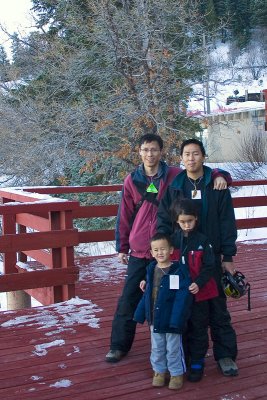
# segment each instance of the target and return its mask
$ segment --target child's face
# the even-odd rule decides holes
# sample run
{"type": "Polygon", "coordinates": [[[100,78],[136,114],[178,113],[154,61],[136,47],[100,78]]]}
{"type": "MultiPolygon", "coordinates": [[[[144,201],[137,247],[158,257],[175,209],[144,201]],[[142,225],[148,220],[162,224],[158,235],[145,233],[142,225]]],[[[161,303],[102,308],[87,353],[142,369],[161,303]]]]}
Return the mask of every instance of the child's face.
{"type": "Polygon", "coordinates": [[[165,239],[159,239],[161,240],[156,240],[151,243],[151,253],[158,263],[161,264],[168,262],[171,254],[173,253],[173,247],[169,245],[168,241],[165,239]]]}
{"type": "Polygon", "coordinates": [[[179,215],[177,221],[175,222],[177,222],[184,233],[186,235],[194,229],[196,225],[197,219],[197,217],[193,215],[188,215],[184,214],[186,215],[179,215]]]}

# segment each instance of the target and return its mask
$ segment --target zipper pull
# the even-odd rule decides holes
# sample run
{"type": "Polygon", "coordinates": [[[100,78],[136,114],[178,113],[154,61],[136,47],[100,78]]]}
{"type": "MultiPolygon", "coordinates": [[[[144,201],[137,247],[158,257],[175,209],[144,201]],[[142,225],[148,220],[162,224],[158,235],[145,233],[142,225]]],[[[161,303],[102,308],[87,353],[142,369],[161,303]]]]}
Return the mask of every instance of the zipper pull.
{"type": "Polygon", "coordinates": [[[194,251],[191,251],[192,257],[192,261],[194,265],[195,263],[195,255],[194,251]]]}

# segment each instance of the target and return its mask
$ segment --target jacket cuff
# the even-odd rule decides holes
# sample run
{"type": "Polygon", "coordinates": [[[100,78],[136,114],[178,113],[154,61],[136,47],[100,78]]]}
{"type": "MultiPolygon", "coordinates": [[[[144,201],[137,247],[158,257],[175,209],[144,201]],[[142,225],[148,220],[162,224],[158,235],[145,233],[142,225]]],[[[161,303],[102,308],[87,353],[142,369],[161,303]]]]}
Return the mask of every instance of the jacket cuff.
{"type": "Polygon", "coordinates": [[[128,254],[129,253],[129,249],[127,248],[122,248],[116,247],[116,252],[119,253],[128,254]]]}
{"type": "Polygon", "coordinates": [[[220,169],[220,168],[216,168],[212,170],[212,178],[213,182],[217,177],[222,177],[226,180],[227,184],[227,186],[231,186],[232,184],[232,176],[226,171],[220,169]]]}

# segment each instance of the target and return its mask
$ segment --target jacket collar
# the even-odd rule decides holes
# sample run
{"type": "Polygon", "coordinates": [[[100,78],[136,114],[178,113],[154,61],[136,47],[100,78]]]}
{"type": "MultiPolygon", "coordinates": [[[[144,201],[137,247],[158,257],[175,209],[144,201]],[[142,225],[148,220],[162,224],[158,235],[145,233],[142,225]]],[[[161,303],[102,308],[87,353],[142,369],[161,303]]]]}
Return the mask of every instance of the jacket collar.
{"type": "MultiPolygon", "coordinates": [[[[160,160],[159,165],[158,171],[156,175],[155,176],[156,178],[160,178],[164,175],[165,175],[168,168],[168,167],[165,161],[160,160]]],[[[140,164],[138,168],[143,175],[146,176],[145,170],[144,167],[144,163],[140,164]]]]}
{"type": "MultiPolygon", "coordinates": [[[[136,168],[132,175],[132,178],[134,182],[147,182],[147,178],[145,172],[143,163],[136,168]]],[[[160,161],[159,164],[159,166],[157,174],[154,179],[157,180],[159,180],[165,177],[168,171],[168,166],[166,162],[164,161],[160,161]]]]}
{"type": "MultiPolygon", "coordinates": [[[[176,189],[180,189],[183,185],[185,179],[187,175],[186,172],[186,170],[184,170],[176,176],[170,185],[171,188],[176,189]]],[[[211,168],[204,165],[203,164],[204,177],[204,181],[206,186],[211,182],[212,178],[212,170],[211,168]]]]}

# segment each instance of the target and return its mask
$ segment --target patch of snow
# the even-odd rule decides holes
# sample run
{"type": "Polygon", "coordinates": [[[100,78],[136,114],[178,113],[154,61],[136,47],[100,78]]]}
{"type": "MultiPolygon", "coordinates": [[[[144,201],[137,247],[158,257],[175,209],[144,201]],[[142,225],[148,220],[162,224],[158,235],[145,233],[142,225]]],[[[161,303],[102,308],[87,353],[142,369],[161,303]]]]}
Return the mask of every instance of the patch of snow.
{"type": "MultiPolygon", "coordinates": [[[[19,326],[37,326],[38,329],[56,328],[53,331],[54,334],[59,333],[66,329],[67,329],[76,324],[85,324],[92,328],[99,328],[99,318],[95,318],[95,313],[102,311],[99,307],[90,301],[81,299],[77,297],[65,302],[58,303],[53,306],[49,306],[37,308],[35,314],[16,317],[1,324],[1,328],[7,328],[19,326]]],[[[9,315],[9,311],[3,312],[9,315]]]]}
{"type": "Polygon", "coordinates": [[[47,349],[52,347],[61,346],[65,344],[65,341],[63,340],[54,340],[53,342],[40,344],[35,346],[36,351],[33,351],[33,355],[34,354],[38,356],[45,356],[47,353],[47,349]]]}
{"type": "Polygon", "coordinates": [[[49,387],[57,387],[55,388],[69,387],[73,384],[72,383],[70,380],[66,379],[62,379],[62,380],[56,382],[56,383],[49,385],[49,387]]]}
{"type": "Polygon", "coordinates": [[[81,256],[85,254],[89,256],[110,255],[112,255],[116,253],[115,245],[115,241],[107,241],[103,242],[87,243],[82,243],[75,247],[75,252],[81,256]]]}
{"type": "Polygon", "coordinates": [[[238,394],[227,394],[222,397],[220,397],[220,400],[246,400],[248,399],[247,396],[238,394]]]}
{"type": "Polygon", "coordinates": [[[80,350],[78,346],[73,346],[73,352],[67,354],[67,358],[68,357],[75,353],[80,353],[80,350]]]}
{"type": "Polygon", "coordinates": [[[31,376],[30,380],[31,378],[33,381],[37,381],[41,379],[43,379],[43,377],[41,376],[37,376],[33,375],[35,376],[31,376]]]}
{"type": "Polygon", "coordinates": [[[48,269],[44,267],[40,265],[40,266],[36,268],[31,266],[27,263],[22,262],[18,261],[16,263],[18,267],[25,270],[30,271],[42,270],[46,269],[48,269]]]}
{"type": "Polygon", "coordinates": [[[96,283],[100,282],[115,283],[121,282],[124,278],[127,266],[120,263],[117,257],[112,256],[102,259],[97,259],[92,261],[89,266],[80,265],[80,274],[79,281],[88,281],[89,277],[91,282],[95,282],[96,283]]]}
{"type": "Polygon", "coordinates": [[[45,336],[48,336],[46,337],[57,335],[64,332],[75,333],[75,329],[71,328],[67,328],[63,327],[61,328],[57,328],[54,330],[50,331],[46,333],[45,332],[45,336]]]}

